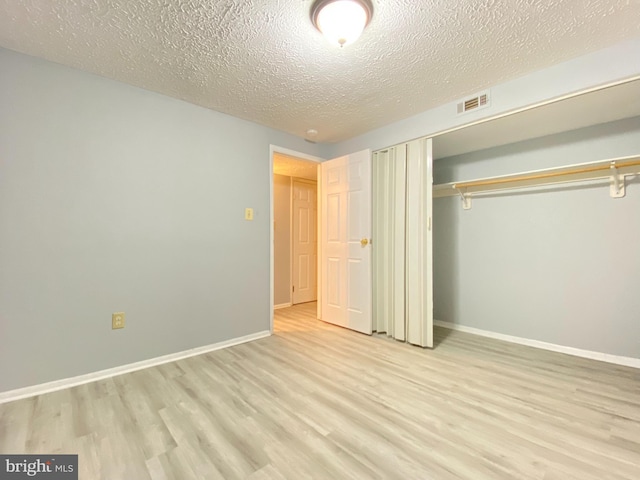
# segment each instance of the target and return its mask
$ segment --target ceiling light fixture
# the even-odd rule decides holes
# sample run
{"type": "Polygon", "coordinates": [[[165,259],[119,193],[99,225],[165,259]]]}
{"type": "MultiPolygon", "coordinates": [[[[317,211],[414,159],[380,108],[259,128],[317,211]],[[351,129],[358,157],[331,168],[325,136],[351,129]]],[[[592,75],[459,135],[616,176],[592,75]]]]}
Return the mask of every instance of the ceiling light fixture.
{"type": "Polygon", "coordinates": [[[311,20],[315,27],[333,44],[341,47],[354,41],[360,36],[364,29],[370,23],[373,13],[373,5],[370,0],[316,0],[313,4],[311,10],[311,20]]]}

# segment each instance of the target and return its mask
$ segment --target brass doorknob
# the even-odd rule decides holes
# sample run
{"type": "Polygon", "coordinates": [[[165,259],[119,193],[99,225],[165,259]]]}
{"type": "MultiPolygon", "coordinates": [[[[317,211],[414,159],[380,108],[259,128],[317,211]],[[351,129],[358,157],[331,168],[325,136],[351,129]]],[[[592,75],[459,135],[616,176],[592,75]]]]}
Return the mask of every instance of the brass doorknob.
{"type": "Polygon", "coordinates": [[[361,244],[364,248],[367,244],[368,245],[369,242],[367,238],[363,238],[362,240],[361,238],[361,244]]]}

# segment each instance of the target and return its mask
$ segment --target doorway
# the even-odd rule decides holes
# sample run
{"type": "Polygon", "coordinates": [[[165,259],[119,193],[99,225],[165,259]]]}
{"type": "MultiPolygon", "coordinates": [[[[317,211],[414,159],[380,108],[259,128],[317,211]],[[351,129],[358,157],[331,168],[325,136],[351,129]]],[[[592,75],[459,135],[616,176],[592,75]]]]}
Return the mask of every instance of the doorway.
{"type": "MultiPolygon", "coordinates": [[[[372,332],[371,299],[371,151],[365,150],[326,161],[271,145],[270,177],[271,247],[270,330],[273,334],[274,307],[283,308],[294,305],[293,292],[299,287],[294,284],[292,252],[293,236],[292,195],[294,178],[301,178],[300,169],[306,167],[315,172],[317,197],[317,220],[307,219],[306,224],[309,229],[312,223],[316,223],[316,242],[317,260],[315,276],[310,268],[300,267],[304,277],[316,279],[315,297],[316,318],[368,334],[372,332]],[[276,208],[277,195],[284,196],[284,200],[279,202],[286,214],[279,213],[280,207],[276,208]],[[281,169],[282,163],[291,165],[293,171],[281,169]],[[289,269],[283,268],[279,263],[289,261],[289,269]],[[277,193],[281,188],[286,194],[277,193]],[[288,224],[290,231],[285,231],[288,224]]],[[[313,256],[304,265],[311,266],[313,256]]],[[[307,200],[313,195],[305,194],[307,200]]]]}
{"type": "Polygon", "coordinates": [[[271,329],[273,332],[273,310],[316,300],[318,295],[317,248],[317,188],[318,168],[322,159],[278,147],[271,146],[271,163],[272,167],[271,184],[272,227],[271,256],[271,329]]]}

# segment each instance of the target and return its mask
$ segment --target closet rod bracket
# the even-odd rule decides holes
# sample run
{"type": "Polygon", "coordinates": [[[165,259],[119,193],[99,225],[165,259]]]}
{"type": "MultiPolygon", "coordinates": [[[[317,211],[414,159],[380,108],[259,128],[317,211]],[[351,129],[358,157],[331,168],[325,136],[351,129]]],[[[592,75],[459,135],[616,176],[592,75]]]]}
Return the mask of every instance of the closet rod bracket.
{"type": "MultiPolygon", "coordinates": [[[[471,195],[466,192],[466,189],[462,190],[463,189],[456,189],[459,194],[461,198],[463,210],[470,210],[471,208],[471,195]]],[[[454,187],[455,189],[455,184],[454,187]]]]}
{"type": "Polygon", "coordinates": [[[611,174],[610,191],[610,196],[613,198],[621,198],[625,196],[625,179],[624,175],[620,175],[616,166],[615,162],[611,162],[610,167],[611,174]]]}

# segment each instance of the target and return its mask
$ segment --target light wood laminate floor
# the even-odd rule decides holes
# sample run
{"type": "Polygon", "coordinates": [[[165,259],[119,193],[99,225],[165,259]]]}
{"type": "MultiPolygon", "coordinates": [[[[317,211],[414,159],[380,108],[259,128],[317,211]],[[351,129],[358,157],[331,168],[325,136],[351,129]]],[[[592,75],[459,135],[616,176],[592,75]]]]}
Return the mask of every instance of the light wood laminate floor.
{"type": "Polygon", "coordinates": [[[314,320],[315,303],[276,311],[276,335],[247,344],[49,394],[0,405],[0,453],[79,453],[81,479],[333,479],[472,479],[615,480],[640,478],[640,371],[436,328],[436,349],[425,350],[379,336],[368,337],[314,320]]]}

